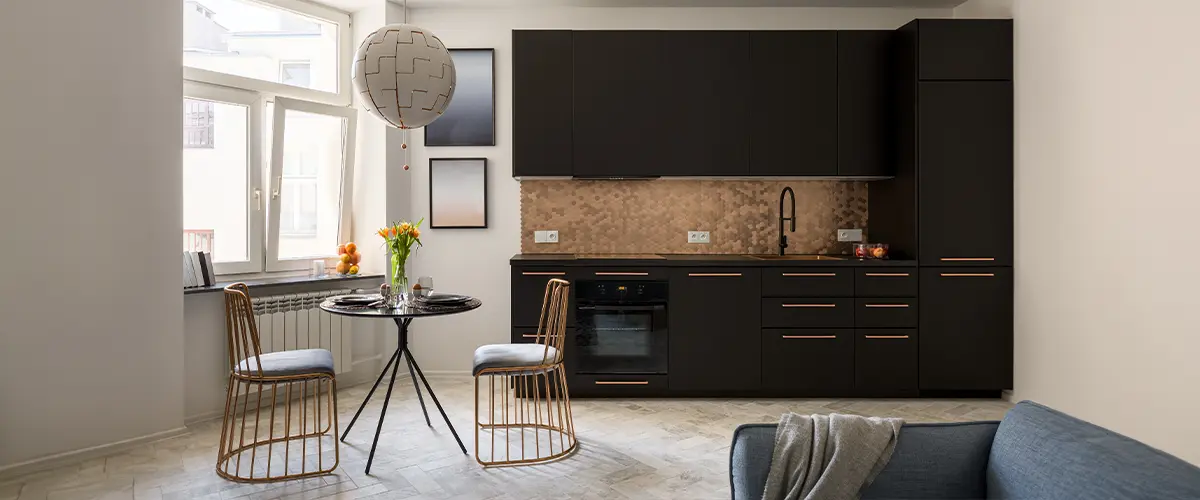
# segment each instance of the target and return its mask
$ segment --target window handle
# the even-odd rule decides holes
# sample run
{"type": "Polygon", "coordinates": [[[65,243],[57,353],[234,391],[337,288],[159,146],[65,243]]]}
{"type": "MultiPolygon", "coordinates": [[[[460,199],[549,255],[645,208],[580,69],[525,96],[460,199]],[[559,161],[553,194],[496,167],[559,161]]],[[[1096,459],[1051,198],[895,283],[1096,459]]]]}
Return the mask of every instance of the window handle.
{"type": "Polygon", "coordinates": [[[277,176],[276,181],[273,188],[272,195],[272,200],[278,200],[280,196],[280,187],[282,180],[282,176],[277,176]]]}
{"type": "Polygon", "coordinates": [[[261,201],[262,191],[258,188],[253,189],[253,197],[255,201],[256,207],[256,211],[262,211],[261,201]]]}

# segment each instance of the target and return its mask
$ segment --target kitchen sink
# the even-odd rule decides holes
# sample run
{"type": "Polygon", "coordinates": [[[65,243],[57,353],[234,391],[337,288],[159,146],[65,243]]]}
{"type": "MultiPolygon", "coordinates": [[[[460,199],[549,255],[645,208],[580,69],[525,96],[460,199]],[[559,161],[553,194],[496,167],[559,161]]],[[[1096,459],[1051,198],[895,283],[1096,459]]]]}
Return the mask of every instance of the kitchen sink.
{"type": "Polygon", "coordinates": [[[842,257],[822,255],[807,255],[804,254],[800,255],[749,255],[748,257],[761,260],[789,260],[812,261],[839,261],[846,260],[846,258],[842,257]]]}

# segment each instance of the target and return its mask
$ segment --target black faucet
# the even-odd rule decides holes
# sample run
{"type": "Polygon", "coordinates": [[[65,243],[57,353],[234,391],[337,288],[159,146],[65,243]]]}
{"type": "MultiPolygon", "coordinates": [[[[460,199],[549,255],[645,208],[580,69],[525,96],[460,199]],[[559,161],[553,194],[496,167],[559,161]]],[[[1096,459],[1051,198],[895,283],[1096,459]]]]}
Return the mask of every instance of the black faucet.
{"type": "Polygon", "coordinates": [[[779,208],[780,212],[779,219],[779,256],[785,255],[785,249],[788,247],[787,238],[784,233],[784,225],[785,221],[791,221],[791,226],[790,231],[795,232],[796,219],[795,196],[794,191],[789,187],[785,187],[781,193],[780,197],[779,208]],[[784,201],[785,197],[790,197],[791,203],[791,217],[784,217],[784,201]]]}

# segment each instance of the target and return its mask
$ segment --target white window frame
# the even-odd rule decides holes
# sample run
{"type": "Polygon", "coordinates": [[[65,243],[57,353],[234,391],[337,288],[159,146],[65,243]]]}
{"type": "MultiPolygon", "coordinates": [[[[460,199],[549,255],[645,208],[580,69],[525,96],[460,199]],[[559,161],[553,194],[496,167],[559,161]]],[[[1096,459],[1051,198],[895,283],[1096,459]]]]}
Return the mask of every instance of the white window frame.
{"type": "Polygon", "coordinates": [[[352,31],[349,14],[326,7],[309,3],[299,0],[238,0],[250,3],[256,3],[271,8],[280,9],[304,16],[310,17],[336,25],[338,46],[337,52],[338,89],[337,93],[297,87],[285,84],[197,68],[183,66],[183,79],[193,81],[199,81],[229,87],[256,91],[271,95],[278,95],[339,106],[349,106],[353,104],[351,87],[352,53],[352,31]]]}
{"type": "Polygon", "coordinates": [[[356,139],[356,125],[357,111],[353,108],[333,106],[283,97],[277,97],[274,102],[270,173],[269,179],[271,192],[267,238],[268,252],[266,262],[266,271],[291,271],[309,268],[313,259],[332,257],[335,249],[330,249],[329,254],[306,256],[288,259],[279,259],[279,235],[283,162],[285,142],[286,112],[290,110],[336,117],[344,119],[342,143],[341,187],[338,241],[348,241],[350,234],[352,198],[353,194],[352,177],[356,139]]]}
{"type": "Polygon", "coordinates": [[[214,274],[232,274],[262,272],[265,229],[262,202],[263,160],[262,156],[263,140],[263,111],[265,107],[264,97],[254,92],[184,81],[183,99],[187,98],[246,106],[248,110],[247,137],[247,192],[245,197],[247,222],[247,261],[215,263],[214,274]]]}

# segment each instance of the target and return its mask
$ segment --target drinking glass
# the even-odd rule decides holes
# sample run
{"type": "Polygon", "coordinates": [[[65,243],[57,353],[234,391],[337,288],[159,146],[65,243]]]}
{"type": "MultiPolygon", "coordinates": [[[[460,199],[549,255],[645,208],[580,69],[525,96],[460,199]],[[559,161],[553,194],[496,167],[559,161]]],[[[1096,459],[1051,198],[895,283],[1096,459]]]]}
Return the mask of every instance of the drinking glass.
{"type": "Polygon", "coordinates": [[[433,281],[432,277],[428,276],[422,276],[418,278],[417,284],[420,286],[418,297],[428,297],[432,295],[433,289],[433,281]]]}

